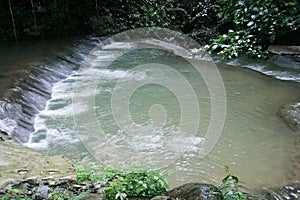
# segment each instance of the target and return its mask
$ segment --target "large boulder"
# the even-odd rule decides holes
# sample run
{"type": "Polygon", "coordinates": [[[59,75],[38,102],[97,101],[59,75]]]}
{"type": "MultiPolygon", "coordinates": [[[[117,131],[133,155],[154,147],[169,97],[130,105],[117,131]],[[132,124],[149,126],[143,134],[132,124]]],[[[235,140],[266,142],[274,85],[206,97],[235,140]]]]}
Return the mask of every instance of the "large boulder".
{"type": "Polygon", "coordinates": [[[223,196],[216,186],[210,184],[198,183],[189,183],[182,185],[173,189],[168,192],[168,194],[171,198],[181,200],[222,200],[223,196]]]}

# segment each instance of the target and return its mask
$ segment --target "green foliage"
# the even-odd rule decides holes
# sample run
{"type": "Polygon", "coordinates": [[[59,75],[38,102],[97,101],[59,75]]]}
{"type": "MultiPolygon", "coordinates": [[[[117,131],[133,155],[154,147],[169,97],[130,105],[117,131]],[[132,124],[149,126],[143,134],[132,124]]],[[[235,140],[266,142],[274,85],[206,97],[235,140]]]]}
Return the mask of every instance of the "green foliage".
{"type": "Polygon", "coordinates": [[[94,167],[87,167],[79,166],[75,168],[76,181],[79,183],[86,181],[91,182],[99,182],[99,181],[107,183],[106,187],[104,189],[104,195],[105,199],[109,200],[118,199],[124,199],[134,197],[151,197],[159,195],[165,195],[167,190],[168,186],[167,182],[163,179],[163,175],[159,172],[153,171],[147,171],[143,170],[135,172],[127,172],[120,170],[107,167],[102,169],[94,167]]]}
{"type": "MultiPolygon", "coordinates": [[[[142,170],[134,172],[127,172],[120,170],[106,167],[102,169],[98,167],[87,167],[79,166],[75,168],[76,182],[81,183],[86,182],[86,184],[95,183],[105,183],[104,194],[104,198],[108,200],[121,199],[126,199],[136,197],[140,198],[147,197],[152,197],[160,195],[166,195],[166,191],[169,187],[167,183],[163,178],[164,175],[159,172],[155,171],[142,170]]],[[[48,199],[59,200],[78,200],[83,198],[92,191],[89,190],[79,193],[74,193],[74,188],[67,184],[63,187],[61,187],[62,191],[57,192],[53,187],[49,186],[48,199]]],[[[2,200],[12,199],[23,200],[29,200],[29,199],[22,189],[14,188],[9,184],[5,189],[8,194],[2,195],[2,200]],[[20,198],[21,195],[27,198],[20,198]]],[[[31,188],[32,194],[36,193],[35,192],[36,188],[31,188]]]]}
{"type": "Polygon", "coordinates": [[[23,190],[16,188],[12,188],[12,185],[9,185],[4,188],[10,192],[10,193],[15,194],[19,194],[25,192],[23,190]]]}
{"type": "Polygon", "coordinates": [[[102,181],[103,179],[102,174],[100,174],[100,169],[97,167],[88,167],[78,166],[75,168],[76,182],[81,183],[85,181],[93,182],[102,181]]]}
{"type": "Polygon", "coordinates": [[[267,46],[275,40],[277,36],[284,34],[289,30],[296,30],[299,26],[299,3],[295,0],[282,0],[278,1],[272,0],[219,0],[218,5],[215,9],[220,20],[220,29],[228,32],[224,34],[213,41],[211,45],[207,49],[212,52],[216,52],[226,58],[236,57],[244,52],[251,57],[264,58],[266,57],[266,52],[267,46]]]}
{"type": "Polygon", "coordinates": [[[94,31],[101,33],[113,33],[135,28],[142,27],[150,27],[152,26],[167,27],[170,25],[173,18],[168,12],[167,10],[169,7],[173,7],[172,4],[173,0],[158,1],[152,0],[141,1],[129,0],[117,0],[115,1],[105,1],[99,4],[98,11],[98,15],[91,17],[89,23],[94,31]]]}
{"type": "Polygon", "coordinates": [[[167,182],[163,179],[163,175],[159,172],[153,171],[127,172],[117,171],[107,168],[105,170],[107,175],[106,179],[108,179],[108,186],[103,190],[105,191],[104,196],[107,200],[119,199],[123,200],[124,199],[136,197],[152,197],[156,196],[165,195],[169,186],[168,186],[167,182]]]}
{"type": "Polygon", "coordinates": [[[217,54],[224,58],[228,58],[230,59],[236,57],[237,57],[241,54],[244,53],[250,57],[257,58],[267,58],[268,52],[267,50],[264,50],[262,46],[258,41],[254,35],[248,34],[244,31],[238,31],[236,32],[232,30],[229,30],[227,34],[219,35],[217,39],[213,40],[213,41],[210,45],[206,45],[205,48],[210,53],[217,52],[217,54]]]}
{"type": "Polygon", "coordinates": [[[253,199],[257,199],[252,195],[244,191],[248,189],[242,184],[241,184],[239,179],[237,176],[233,175],[228,166],[225,166],[226,175],[228,175],[226,177],[222,179],[222,183],[220,187],[219,186],[219,190],[223,192],[224,200],[243,200],[247,199],[248,200],[253,199]]]}

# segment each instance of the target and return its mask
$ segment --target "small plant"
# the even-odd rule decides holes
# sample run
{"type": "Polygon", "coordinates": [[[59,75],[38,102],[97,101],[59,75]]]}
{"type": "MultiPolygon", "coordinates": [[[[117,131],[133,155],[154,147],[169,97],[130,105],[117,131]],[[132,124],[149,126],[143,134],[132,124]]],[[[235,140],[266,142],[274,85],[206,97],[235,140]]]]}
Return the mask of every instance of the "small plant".
{"type": "Polygon", "coordinates": [[[223,178],[221,186],[220,185],[219,190],[223,192],[224,200],[245,200],[256,199],[258,198],[254,198],[254,196],[244,191],[248,189],[243,185],[241,184],[237,176],[233,175],[229,168],[230,167],[226,165],[225,167],[225,171],[227,176],[224,178],[223,178]]]}
{"type": "Polygon", "coordinates": [[[77,166],[75,169],[76,181],[77,183],[81,183],[85,181],[93,182],[102,181],[103,179],[101,174],[100,173],[100,169],[95,167],[89,167],[77,166]]]}
{"type": "Polygon", "coordinates": [[[19,198],[17,197],[16,199],[16,195],[17,196],[24,193],[24,191],[20,189],[16,188],[13,188],[12,185],[7,185],[5,188],[5,189],[7,192],[7,194],[3,195],[1,199],[2,200],[14,199],[19,200],[30,200],[30,198],[19,198]]]}
{"type": "Polygon", "coordinates": [[[152,197],[160,195],[165,195],[169,186],[168,186],[167,182],[163,179],[163,174],[159,173],[161,172],[151,171],[129,172],[128,173],[120,171],[116,173],[111,173],[113,169],[106,169],[109,178],[108,185],[104,190],[104,198],[108,200],[119,199],[121,200],[136,197],[152,197]]]}

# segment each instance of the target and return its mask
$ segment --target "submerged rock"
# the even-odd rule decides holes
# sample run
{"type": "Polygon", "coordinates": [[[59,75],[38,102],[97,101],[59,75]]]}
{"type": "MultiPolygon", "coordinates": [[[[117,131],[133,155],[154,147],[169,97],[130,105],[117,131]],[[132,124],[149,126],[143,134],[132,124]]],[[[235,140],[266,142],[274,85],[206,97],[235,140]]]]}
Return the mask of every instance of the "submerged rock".
{"type": "Polygon", "coordinates": [[[188,183],[183,185],[182,185],[173,189],[168,192],[168,194],[171,198],[181,200],[219,200],[223,199],[223,196],[216,186],[210,184],[196,183],[188,183]]]}
{"type": "Polygon", "coordinates": [[[300,102],[296,102],[298,103],[294,103],[283,105],[282,107],[279,111],[278,114],[285,122],[291,129],[298,133],[300,133],[300,102]]]}

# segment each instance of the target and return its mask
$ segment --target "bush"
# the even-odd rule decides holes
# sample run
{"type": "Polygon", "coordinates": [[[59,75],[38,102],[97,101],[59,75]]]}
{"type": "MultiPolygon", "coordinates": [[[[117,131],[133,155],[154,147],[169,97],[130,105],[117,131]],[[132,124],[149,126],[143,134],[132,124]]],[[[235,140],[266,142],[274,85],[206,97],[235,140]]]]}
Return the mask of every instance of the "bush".
{"type": "Polygon", "coordinates": [[[219,0],[216,9],[220,22],[220,30],[226,32],[213,41],[210,46],[205,47],[211,52],[216,52],[223,57],[228,58],[236,57],[245,51],[249,57],[265,58],[268,45],[274,41],[279,36],[290,30],[296,30],[299,26],[299,2],[291,0],[282,0],[278,1],[272,0],[219,0]]]}
{"type": "Polygon", "coordinates": [[[87,167],[79,166],[75,168],[76,180],[79,183],[85,182],[85,181],[94,183],[95,182],[102,182],[106,183],[104,190],[104,198],[108,200],[122,199],[120,200],[136,197],[152,197],[156,196],[165,195],[169,186],[163,178],[164,175],[159,172],[155,171],[142,170],[134,172],[127,172],[120,170],[106,167],[102,169],[95,167],[87,167]]]}
{"type": "Polygon", "coordinates": [[[106,169],[106,173],[108,173],[109,180],[108,185],[104,190],[105,191],[104,195],[105,199],[109,200],[118,199],[122,199],[120,200],[136,197],[152,197],[157,196],[166,195],[168,187],[169,187],[167,183],[163,178],[163,176],[160,172],[152,171],[128,172],[128,173],[120,171],[116,171],[111,169],[106,169]]]}

